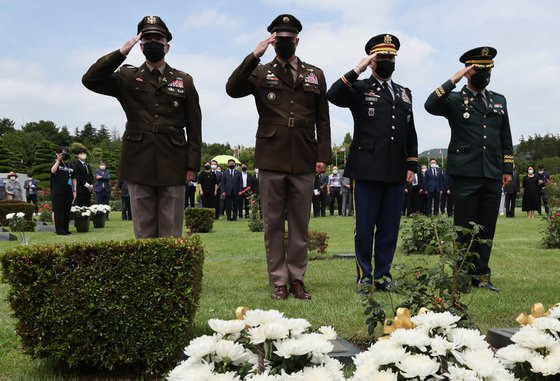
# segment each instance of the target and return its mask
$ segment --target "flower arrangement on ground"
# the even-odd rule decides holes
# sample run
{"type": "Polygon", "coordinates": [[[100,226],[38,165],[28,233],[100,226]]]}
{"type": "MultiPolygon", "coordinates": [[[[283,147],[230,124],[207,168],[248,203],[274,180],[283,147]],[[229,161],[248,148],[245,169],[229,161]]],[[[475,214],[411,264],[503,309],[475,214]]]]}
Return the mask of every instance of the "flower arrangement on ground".
{"type": "Polygon", "coordinates": [[[25,231],[25,213],[21,212],[11,213],[6,214],[5,218],[9,223],[10,230],[13,232],[17,232],[20,238],[21,244],[26,245],[28,244],[28,240],[25,231]]]}
{"type": "Polygon", "coordinates": [[[516,319],[522,326],[520,330],[511,337],[513,344],[498,350],[496,356],[501,361],[519,377],[523,380],[552,380],[560,376],[560,302],[545,312],[544,306],[539,303],[533,305],[531,315],[523,313],[516,319]]]}
{"type": "Polygon", "coordinates": [[[310,323],[304,319],[288,319],[279,311],[250,310],[245,312],[243,319],[230,321],[214,319],[208,321],[209,326],[215,333],[211,336],[202,336],[192,340],[184,351],[188,358],[169,373],[168,380],[173,381],[240,380],[263,381],[297,381],[310,380],[343,381],[342,364],[326,355],[334,349],[330,340],[336,339],[336,333],[332,327],[322,327],[316,332],[310,331],[310,323]]]}
{"type": "Polygon", "coordinates": [[[109,205],[101,204],[95,204],[88,207],[91,212],[92,217],[93,216],[98,215],[103,215],[103,216],[107,214],[111,211],[111,207],[109,205]]]}
{"type": "Polygon", "coordinates": [[[70,217],[75,220],[80,219],[89,219],[89,218],[92,214],[90,207],[88,207],[82,206],[84,207],[76,206],[72,206],[70,212],[70,217]]]}
{"type": "Polygon", "coordinates": [[[401,380],[449,380],[453,381],[466,380],[496,381],[503,380],[515,380],[514,376],[494,357],[494,353],[478,330],[457,327],[456,323],[462,318],[447,312],[423,312],[411,318],[408,309],[402,308],[398,312],[392,324],[385,326],[390,335],[376,342],[368,350],[357,355],[354,360],[356,368],[352,381],[401,380]]]}

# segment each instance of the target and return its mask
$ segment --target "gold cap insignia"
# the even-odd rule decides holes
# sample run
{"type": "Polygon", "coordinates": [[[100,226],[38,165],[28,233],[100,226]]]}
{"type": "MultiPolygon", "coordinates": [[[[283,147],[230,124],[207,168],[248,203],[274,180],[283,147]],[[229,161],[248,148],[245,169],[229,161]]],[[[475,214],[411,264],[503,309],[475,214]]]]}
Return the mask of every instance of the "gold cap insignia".
{"type": "Polygon", "coordinates": [[[482,56],[487,56],[489,53],[489,49],[487,47],[483,47],[481,52],[482,56]]]}
{"type": "Polygon", "coordinates": [[[386,35],[385,35],[384,39],[384,43],[388,44],[392,43],[392,37],[388,34],[386,35]]]}
{"type": "Polygon", "coordinates": [[[290,22],[290,21],[289,17],[285,16],[284,16],[282,20],[282,21],[286,23],[290,22]]]}
{"type": "Polygon", "coordinates": [[[156,24],[157,22],[157,20],[155,16],[148,16],[146,20],[147,23],[150,24],[156,24]]]}
{"type": "Polygon", "coordinates": [[[267,98],[271,101],[272,101],[276,99],[276,94],[272,92],[270,92],[267,94],[267,98]]]}

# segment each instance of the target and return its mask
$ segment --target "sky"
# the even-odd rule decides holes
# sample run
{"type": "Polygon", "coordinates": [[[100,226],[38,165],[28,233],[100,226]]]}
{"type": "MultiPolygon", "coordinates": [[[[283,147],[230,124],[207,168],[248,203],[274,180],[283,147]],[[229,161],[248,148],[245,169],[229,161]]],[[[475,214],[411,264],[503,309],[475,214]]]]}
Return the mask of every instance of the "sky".
{"type": "MultiPolygon", "coordinates": [[[[146,15],[158,15],[164,20],[173,35],[166,61],[173,67],[191,74],[200,97],[203,119],[203,140],[208,143],[229,143],[233,145],[254,146],[257,126],[257,114],[252,96],[234,100],[225,94],[225,84],[230,74],[268,33],[265,29],[278,14],[287,13],[295,16],[304,24],[296,54],[304,61],[319,67],[325,72],[328,86],[356,65],[365,54],[364,45],[373,35],[390,32],[401,40],[393,81],[412,90],[415,123],[419,139],[419,151],[448,145],[450,132],[446,119],[427,114],[423,106],[428,94],[464,66],[457,60],[463,52],[478,46],[494,46],[498,51],[489,89],[506,95],[514,144],[523,136],[559,132],[558,109],[560,102],[560,2],[556,0],[471,0],[467,1],[409,0],[392,1],[364,0],[182,0],[152,1],[0,0],[0,33],[4,36],[0,56],[0,117],[13,119],[18,127],[30,121],[51,120],[60,127],[66,125],[71,132],[90,121],[96,129],[103,124],[110,130],[123,131],[126,119],[117,99],[89,92],[81,83],[81,77],[98,58],[119,48],[135,35],[138,22],[146,15]]],[[[339,145],[347,132],[354,132],[350,111],[330,104],[332,142],[339,145]]],[[[137,45],[124,63],[138,66],[145,60],[137,45]]],[[[262,59],[263,63],[274,59],[274,51],[271,47],[262,59]]]]}

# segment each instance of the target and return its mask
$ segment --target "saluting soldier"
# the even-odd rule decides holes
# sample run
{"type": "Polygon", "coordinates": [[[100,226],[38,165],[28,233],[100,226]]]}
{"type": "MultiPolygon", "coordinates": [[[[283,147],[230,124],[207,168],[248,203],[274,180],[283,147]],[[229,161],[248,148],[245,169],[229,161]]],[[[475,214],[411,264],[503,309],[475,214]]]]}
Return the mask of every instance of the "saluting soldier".
{"type": "Polygon", "coordinates": [[[344,176],[354,179],[355,225],[355,246],[358,292],[363,294],[368,293],[373,281],[378,290],[389,290],[391,275],[390,270],[396,247],[402,207],[404,200],[404,183],[412,181],[414,174],[417,170],[417,141],[412,108],[412,96],[410,90],[392,81],[392,76],[395,66],[395,59],[401,44],[396,36],[389,34],[381,34],[371,38],[365,45],[366,56],[357,65],[354,69],[345,74],[332,85],[328,92],[328,99],[337,106],[350,108],[354,121],[354,132],[344,176]],[[372,70],[372,76],[363,80],[358,80],[359,75],[365,71],[369,66],[372,70]],[[372,250],[374,254],[374,270],[372,266],[372,250]],[[372,249],[375,231],[375,245],[372,249]]]}
{"type": "MultiPolygon", "coordinates": [[[[493,240],[500,202],[502,186],[511,181],[513,170],[513,147],[505,96],[486,89],[490,81],[496,49],[491,47],[479,47],[466,52],[459,59],[465,66],[429,95],[424,107],[429,113],[446,117],[451,128],[451,137],[448,149],[447,173],[452,177],[455,204],[454,225],[471,228],[470,220],[484,227],[479,234],[479,238],[493,240]],[[463,77],[467,78],[467,84],[459,91],[452,91],[463,77]]],[[[492,291],[500,291],[491,283],[489,261],[492,245],[475,243],[471,251],[478,254],[472,257],[474,266],[472,281],[473,286],[484,287],[492,291]]],[[[462,235],[459,240],[466,242],[470,237],[462,235]]]]}
{"type": "Polygon", "coordinates": [[[255,98],[259,118],[256,140],[254,166],[259,168],[261,202],[264,220],[264,234],[268,268],[269,280],[274,289],[272,298],[279,300],[288,298],[288,286],[297,299],[311,299],[311,294],[304,288],[304,277],[307,267],[307,236],[316,165],[324,172],[331,155],[330,125],[326,92],[326,82],[322,70],[299,59],[295,54],[296,48],[299,41],[298,34],[302,29],[300,21],[292,15],[282,14],[275,18],[267,29],[272,34],[260,43],[233,72],[226,85],[226,91],[231,97],[238,98],[252,94],[255,98]],[[260,59],[266,51],[269,45],[273,45],[276,53],[274,60],[266,64],[260,64],[260,59]],[[288,245],[284,246],[284,227],[286,214],[289,228],[288,245]]]}
{"type": "Polygon", "coordinates": [[[92,91],[117,98],[124,110],[127,118],[126,128],[122,138],[120,178],[127,182],[134,216],[133,225],[136,238],[147,238],[172,236],[180,238],[182,231],[185,190],[185,183],[194,180],[196,171],[200,166],[201,148],[201,113],[198,95],[191,76],[166,64],[165,57],[170,48],[171,32],[159,16],[146,16],[138,23],[137,36],[124,44],[122,48],[100,58],[83,77],[83,84],[92,91]],[[121,65],[138,41],[146,60],[140,67],[121,65]]]}

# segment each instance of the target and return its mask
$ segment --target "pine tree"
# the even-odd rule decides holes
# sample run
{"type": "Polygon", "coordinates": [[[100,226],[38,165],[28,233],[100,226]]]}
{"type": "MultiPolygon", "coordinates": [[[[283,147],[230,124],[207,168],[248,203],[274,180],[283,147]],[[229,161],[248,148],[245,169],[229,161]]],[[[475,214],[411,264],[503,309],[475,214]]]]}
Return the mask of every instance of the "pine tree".
{"type": "Polygon", "coordinates": [[[0,173],[6,173],[14,170],[12,161],[13,159],[13,153],[6,147],[4,143],[0,139],[0,173]]]}
{"type": "Polygon", "coordinates": [[[42,140],[37,144],[37,148],[35,152],[35,158],[32,169],[34,179],[38,180],[42,188],[48,188],[50,179],[50,169],[53,163],[55,158],[55,154],[57,147],[56,145],[46,140],[42,140]]]}

